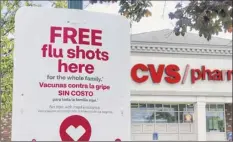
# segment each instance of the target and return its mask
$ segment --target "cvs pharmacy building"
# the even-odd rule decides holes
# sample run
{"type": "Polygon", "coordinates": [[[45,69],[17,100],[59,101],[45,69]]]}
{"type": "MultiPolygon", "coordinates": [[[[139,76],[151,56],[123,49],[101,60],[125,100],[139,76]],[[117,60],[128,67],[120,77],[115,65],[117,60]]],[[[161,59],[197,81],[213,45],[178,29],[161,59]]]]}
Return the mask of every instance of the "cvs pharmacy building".
{"type": "Polygon", "coordinates": [[[132,84],[131,87],[131,126],[132,140],[144,140],[186,141],[214,141],[219,140],[223,141],[227,140],[227,134],[232,131],[232,45],[231,40],[218,38],[214,38],[209,42],[195,34],[188,33],[185,37],[172,35],[168,36],[171,30],[162,30],[148,33],[136,34],[132,36],[131,73],[132,84]]]}

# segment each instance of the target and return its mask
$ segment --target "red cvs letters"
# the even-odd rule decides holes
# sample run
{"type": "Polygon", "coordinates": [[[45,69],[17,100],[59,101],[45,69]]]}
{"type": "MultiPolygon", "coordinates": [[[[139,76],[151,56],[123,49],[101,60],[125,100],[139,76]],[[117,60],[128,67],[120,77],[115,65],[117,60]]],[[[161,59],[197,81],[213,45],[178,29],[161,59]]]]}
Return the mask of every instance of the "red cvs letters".
{"type": "Polygon", "coordinates": [[[153,64],[146,64],[148,65],[140,64],[136,64],[131,70],[131,76],[134,81],[138,83],[142,83],[148,80],[149,76],[150,76],[154,84],[155,83],[160,83],[162,79],[164,71],[166,73],[166,77],[164,77],[165,81],[168,83],[173,84],[178,83],[181,79],[181,77],[178,71],[180,70],[178,66],[173,64],[172,64],[165,66],[164,64],[160,64],[157,69],[157,71],[153,64]],[[138,75],[138,71],[144,72],[148,72],[147,73],[146,75],[142,75],[140,76],[138,75]]]}
{"type": "MultiPolygon", "coordinates": [[[[156,67],[152,64],[146,64],[148,65],[141,64],[137,64],[132,67],[131,72],[131,77],[134,81],[138,83],[142,83],[146,82],[149,78],[150,77],[153,83],[157,84],[161,82],[163,78],[166,82],[170,84],[175,84],[180,82],[181,81],[181,77],[180,72],[179,74],[180,69],[177,65],[171,64],[167,65],[161,64],[156,67]],[[163,77],[164,72],[166,76],[163,77]]],[[[232,70],[224,70],[214,69],[212,70],[208,69],[207,70],[205,66],[202,66],[201,69],[191,69],[190,78],[191,76],[191,82],[192,84],[197,83],[195,82],[199,80],[218,81],[231,81],[233,72],[232,70]]],[[[188,73],[190,71],[186,69],[184,73],[188,73]]],[[[183,75],[183,79],[186,79],[185,75],[184,77],[183,75]]]]}

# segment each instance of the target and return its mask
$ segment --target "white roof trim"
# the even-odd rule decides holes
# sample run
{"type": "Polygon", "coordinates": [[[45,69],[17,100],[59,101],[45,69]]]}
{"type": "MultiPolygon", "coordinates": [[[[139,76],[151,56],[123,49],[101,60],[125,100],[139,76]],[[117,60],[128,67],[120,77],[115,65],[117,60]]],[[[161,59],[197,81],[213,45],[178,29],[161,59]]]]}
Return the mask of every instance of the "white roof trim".
{"type": "Polygon", "coordinates": [[[187,45],[184,48],[184,45],[179,46],[175,45],[156,45],[148,43],[149,44],[143,43],[136,43],[132,42],[131,45],[131,52],[138,52],[155,53],[159,53],[176,54],[185,54],[206,55],[223,56],[232,56],[232,48],[228,46],[222,47],[210,47],[206,46],[200,47],[191,47],[187,45]]]}

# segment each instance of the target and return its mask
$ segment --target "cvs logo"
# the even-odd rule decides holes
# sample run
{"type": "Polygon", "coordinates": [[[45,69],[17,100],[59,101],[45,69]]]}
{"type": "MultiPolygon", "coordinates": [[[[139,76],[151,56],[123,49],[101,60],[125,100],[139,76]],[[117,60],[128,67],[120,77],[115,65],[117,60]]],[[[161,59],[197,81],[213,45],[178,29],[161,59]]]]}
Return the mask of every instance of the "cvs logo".
{"type": "Polygon", "coordinates": [[[164,77],[164,78],[167,83],[173,84],[178,83],[181,79],[180,73],[179,72],[180,68],[176,65],[172,64],[170,64],[166,66],[163,64],[158,65],[158,66],[157,70],[153,64],[146,64],[148,65],[141,64],[137,64],[133,66],[131,70],[131,77],[134,81],[138,83],[142,83],[148,80],[148,79],[150,76],[154,84],[155,83],[160,83],[162,79],[164,73],[165,71],[166,77],[164,77]],[[149,73],[146,75],[138,76],[138,71],[149,73]]]}

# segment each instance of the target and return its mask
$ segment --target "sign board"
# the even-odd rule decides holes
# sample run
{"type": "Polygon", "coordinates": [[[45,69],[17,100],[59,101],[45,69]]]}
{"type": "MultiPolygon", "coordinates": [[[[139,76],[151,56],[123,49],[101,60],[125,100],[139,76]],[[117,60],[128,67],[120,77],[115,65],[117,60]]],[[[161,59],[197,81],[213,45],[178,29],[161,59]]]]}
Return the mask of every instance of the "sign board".
{"type": "Polygon", "coordinates": [[[153,133],[153,138],[154,142],[156,140],[158,140],[158,133],[154,132],[156,133],[153,133]]]}
{"type": "Polygon", "coordinates": [[[126,141],[130,140],[130,78],[129,74],[130,66],[130,25],[124,17],[107,14],[89,12],[81,10],[42,8],[22,8],[16,13],[15,34],[14,67],[13,115],[12,121],[12,141],[32,141],[30,140],[42,141],[126,141]]]}
{"type": "Polygon", "coordinates": [[[191,68],[190,70],[190,66],[188,63],[185,67],[185,71],[182,75],[180,72],[180,68],[178,65],[174,64],[169,64],[167,65],[163,64],[159,64],[157,70],[154,64],[149,64],[145,65],[140,63],[133,66],[131,70],[131,77],[133,81],[138,83],[142,83],[146,82],[149,78],[150,77],[151,78],[153,83],[156,84],[161,83],[162,79],[164,79],[167,83],[171,84],[175,84],[179,83],[184,84],[188,74],[190,74],[191,79],[191,83],[194,84],[198,81],[206,81],[204,80],[211,81],[216,81],[220,82],[229,81],[227,82],[232,81],[232,76],[233,70],[229,69],[228,70],[214,69],[212,71],[209,69],[204,65],[200,69],[196,68],[191,68]],[[148,75],[138,75],[138,71],[149,73],[148,75]],[[164,73],[166,76],[162,77],[164,73]]]}
{"type": "Polygon", "coordinates": [[[232,96],[232,60],[220,59],[216,59],[180,57],[175,58],[173,57],[167,57],[150,56],[146,57],[144,56],[131,56],[131,91],[132,94],[137,94],[137,92],[145,92],[147,89],[146,94],[152,95],[159,94],[159,95],[163,94],[169,90],[169,92],[173,92],[172,95],[178,94],[181,95],[179,92],[183,94],[196,95],[196,92],[209,92],[207,96],[216,95],[213,93],[218,93],[222,94],[223,89],[224,91],[224,96],[232,96]]]}
{"type": "Polygon", "coordinates": [[[184,114],[184,122],[191,123],[193,122],[193,115],[190,113],[186,113],[188,114],[184,114]]]}
{"type": "Polygon", "coordinates": [[[232,141],[232,132],[228,132],[227,135],[227,139],[228,141],[232,141]]]}

